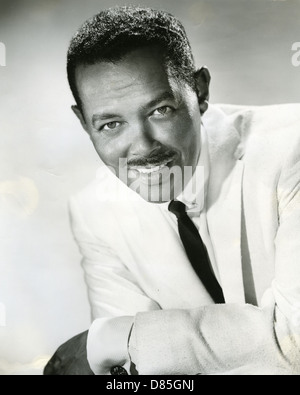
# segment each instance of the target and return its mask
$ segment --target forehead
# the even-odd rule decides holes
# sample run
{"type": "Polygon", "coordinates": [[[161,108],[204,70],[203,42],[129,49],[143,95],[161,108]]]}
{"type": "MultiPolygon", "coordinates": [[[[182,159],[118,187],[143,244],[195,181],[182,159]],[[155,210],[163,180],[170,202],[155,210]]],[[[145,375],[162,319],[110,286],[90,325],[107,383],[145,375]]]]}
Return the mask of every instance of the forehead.
{"type": "Polygon", "coordinates": [[[101,62],[91,65],[79,66],[76,71],[76,79],[79,94],[84,107],[88,108],[95,105],[103,106],[114,101],[120,103],[121,100],[146,100],[162,91],[169,91],[175,94],[180,92],[179,84],[170,79],[165,66],[163,57],[159,50],[154,48],[144,48],[132,52],[117,62],[101,62]]]}

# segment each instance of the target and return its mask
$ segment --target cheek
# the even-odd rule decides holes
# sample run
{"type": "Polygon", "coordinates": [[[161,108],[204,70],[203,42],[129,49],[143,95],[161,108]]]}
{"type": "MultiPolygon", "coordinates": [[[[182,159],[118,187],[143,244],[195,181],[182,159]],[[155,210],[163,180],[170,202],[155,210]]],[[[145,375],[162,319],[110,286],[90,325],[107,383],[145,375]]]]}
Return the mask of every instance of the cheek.
{"type": "Polygon", "coordinates": [[[200,132],[200,121],[201,123],[200,117],[191,117],[185,113],[186,114],[179,114],[174,123],[173,122],[173,126],[170,137],[172,140],[174,146],[184,154],[184,156],[188,155],[198,149],[199,144],[200,132]]]}
{"type": "Polygon", "coordinates": [[[124,146],[119,139],[108,140],[98,135],[92,135],[91,139],[96,151],[103,162],[107,165],[112,167],[117,168],[119,163],[119,158],[126,157],[125,153],[126,151],[124,146]]]}

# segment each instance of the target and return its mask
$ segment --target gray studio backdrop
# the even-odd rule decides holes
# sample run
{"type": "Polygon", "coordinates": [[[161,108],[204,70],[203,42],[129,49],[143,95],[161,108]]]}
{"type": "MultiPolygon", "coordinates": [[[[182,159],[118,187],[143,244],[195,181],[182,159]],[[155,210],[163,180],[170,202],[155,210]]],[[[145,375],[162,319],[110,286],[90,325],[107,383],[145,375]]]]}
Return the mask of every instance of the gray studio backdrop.
{"type": "MultiPolygon", "coordinates": [[[[40,374],[48,358],[63,341],[87,328],[90,322],[90,312],[77,247],[73,241],[69,226],[67,202],[69,196],[81,188],[95,177],[98,161],[89,140],[70,110],[73,101],[68,89],[65,70],[65,56],[70,36],[83,21],[101,9],[128,1],[84,0],[0,0],[0,7],[0,260],[0,374],[40,374]]],[[[244,104],[268,104],[300,101],[300,71],[296,53],[292,51],[293,44],[300,41],[300,2],[292,0],[283,1],[263,0],[151,0],[138,3],[171,11],[183,21],[191,40],[198,66],[207,65],[212,73],[211,101],[244,104]]]]}

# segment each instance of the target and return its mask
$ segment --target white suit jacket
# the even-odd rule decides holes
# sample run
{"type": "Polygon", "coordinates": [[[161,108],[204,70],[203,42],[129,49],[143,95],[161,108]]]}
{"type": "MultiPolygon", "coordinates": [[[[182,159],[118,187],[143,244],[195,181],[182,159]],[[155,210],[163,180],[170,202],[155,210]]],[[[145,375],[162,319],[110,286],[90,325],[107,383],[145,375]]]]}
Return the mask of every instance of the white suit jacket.
{"type": "Polygon", "coordinates": [[[289,104],[263,107],[211,106],[202,119],[207,132],[210,166],[210,179],[207,194],[207,224],[227,305],[215,305],[190,265],[176,229],[167,212],[158,205],[147,203],[103,167],[96,180],[71,200],[70,205],[73,231],[83,256],[83,264],[92,310],[93,318],[109,316],[136,315],[133,336],[137,367],[141,374],[217,374],[229,372],[276,374],[300,373],[300,104],[289,104]],[[255,289],[258,307],[245,304],[245,286],[255,289]]]}

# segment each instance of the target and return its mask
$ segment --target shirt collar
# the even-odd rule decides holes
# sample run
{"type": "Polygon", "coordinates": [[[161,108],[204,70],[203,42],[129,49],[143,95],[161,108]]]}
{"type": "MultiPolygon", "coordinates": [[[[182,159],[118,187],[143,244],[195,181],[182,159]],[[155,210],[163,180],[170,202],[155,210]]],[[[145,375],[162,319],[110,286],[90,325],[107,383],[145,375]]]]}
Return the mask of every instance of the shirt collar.
{"type": "MultiPolygon", "coordinates": [[[[201,150],[198,162],[195,170],[193,175],[191,179],[180,194],[176,199],[176,200],[180,201],[185,204],[189,213],[199,213],[204,210],[206,197],[208,178],[209,180],[209,159],[208,148],[207,133],[202,123],[202,125],[200,134],[201,138],[201,150]]],[[[165,202],[158,205],[167,210],[170,202],[165,202]]]]}

